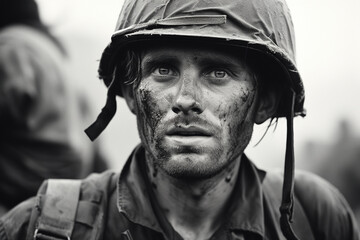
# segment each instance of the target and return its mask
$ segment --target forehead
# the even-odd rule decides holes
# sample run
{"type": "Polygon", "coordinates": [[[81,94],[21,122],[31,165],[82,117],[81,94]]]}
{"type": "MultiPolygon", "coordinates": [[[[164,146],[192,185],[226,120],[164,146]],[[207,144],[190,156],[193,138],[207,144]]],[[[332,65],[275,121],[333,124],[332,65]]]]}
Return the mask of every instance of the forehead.
{"type": "Polygon", "coordinates": [[[144,48],[141,55],[142,57],[142,61],[145,62],[155,59],[157,60],[163,58],[171,60],[172,59],[190,59],[195,62],[210,61],[220,61],[230,63],[235,63],[243,65],[247,65],[245,60],[246,56],[243,50],[220,45],[212,45],[196,43],[178,43],[174,43],[152,44],[144,48]]]}

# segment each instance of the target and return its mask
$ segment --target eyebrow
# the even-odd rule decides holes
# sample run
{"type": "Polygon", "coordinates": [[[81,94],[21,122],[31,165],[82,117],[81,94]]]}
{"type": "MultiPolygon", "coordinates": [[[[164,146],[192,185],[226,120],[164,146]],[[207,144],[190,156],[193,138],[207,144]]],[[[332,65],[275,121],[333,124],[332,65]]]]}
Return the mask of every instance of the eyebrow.
{"type": "Polygon", "coordinates": [[[148,53],[150,52],[145,51],[145,53],[143,53],[143,62],[150,62],[157,59],[163,59],[173,61],[177,59],[178,58],[170,54],[166,51],[151,52],[151,54],[148,53]]]}
{"type": "MultiPolygon", "coordinates": [[[[227,56],[223,56],[220,58],[203,58],[199,59],[199,63],[203,65],[215,66],[224,67],[232,67],[234,68],[239,66],[239,61],[237,61],[235,62],[233,58],[225,57],[227,56]]],[[[242,62],[241,65],[243,65],[242,62]]]]}
{"type": "Polygon", "coordinates": [[[159,54],[145,55],[142,60],[142,64],[145,66],[152,66],[158,64],[162,64],[166,63],[171,64],[176,64],[180,63],[179,59],[177,57],[164,53],[157,53],[159,54]]]}
{"type": "MultiPolygon", "coordinates": [[[[229,57],[224,55],[220,58],[213,58],[210,56],[199,57],[199,63],[203,64],[207,64],[212,65],[210,64],[230,65],[228,66],[234,65],[238,65],[234,63],[234,59],[237,62],[241,61],[240,58],[233,57],[229,57]]],[[[178,58],[167,53],[154,53],[156,54],[149,55],[145,55],[143,58],[142,62],[146,63],[167,62],[180,62],[178,58]]]]}

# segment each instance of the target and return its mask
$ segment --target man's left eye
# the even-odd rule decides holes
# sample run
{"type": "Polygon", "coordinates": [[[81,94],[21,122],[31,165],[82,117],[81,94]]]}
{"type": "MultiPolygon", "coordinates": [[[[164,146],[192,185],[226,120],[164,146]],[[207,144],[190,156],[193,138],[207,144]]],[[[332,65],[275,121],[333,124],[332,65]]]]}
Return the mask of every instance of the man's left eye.
{"type": "Polygon", "coordinates": [[[215,78],[225,78],[229,75],[228,74],[225,70],[214,70],[210,72],[209,71],[208,76],[215,78]]]}
{"type": "Polygon", "coordinates": [[[227,73],[225,71],[221,70],[215,70],[217,71],[213,71],[214,76],[217,78],[222,78],[226,77],[227,73]]]}

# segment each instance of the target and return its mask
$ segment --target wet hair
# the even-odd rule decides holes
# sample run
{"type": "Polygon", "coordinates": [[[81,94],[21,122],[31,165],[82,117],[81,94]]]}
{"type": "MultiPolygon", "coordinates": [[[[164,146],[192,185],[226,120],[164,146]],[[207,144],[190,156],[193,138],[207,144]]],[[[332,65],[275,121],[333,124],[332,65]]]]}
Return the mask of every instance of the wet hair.
{"type": "MultiPolygon", "coordinates": [[[[133,49],[128,49],[130,50],[125,51],[125,53],[121,54],[118,59],[122,59],[118,63],[115,69],[115,81],[120,81],[121,84],[120,84],[123,89],[125,84],[126,85],[138,85],[141,79],[142,74],[141,67],[141,51],[137,51],[133,49]]],[[[121,89],[117,90],[121,92],[121,89]]]]}

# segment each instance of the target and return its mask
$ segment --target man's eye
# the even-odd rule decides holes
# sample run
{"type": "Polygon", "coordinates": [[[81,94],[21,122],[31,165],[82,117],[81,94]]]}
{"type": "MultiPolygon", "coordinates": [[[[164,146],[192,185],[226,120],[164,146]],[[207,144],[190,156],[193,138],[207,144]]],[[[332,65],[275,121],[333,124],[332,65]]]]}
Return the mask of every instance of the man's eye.
{"type": "Polygon", "coordinates": [[[222,78],[226,77],[227,73],[225,71],[219,70],[215,70],[217,71],[213,71],[214,77],[218,78],[222,78]]]}
{"type": "Polygon", "coordinates": [[[161,75],[174,75],[174,71],[169,68],[164,67],[160,67],[155,69],[155,73],[161,75]]]}
{"type": "Polygon", "coordinates": [[[209,76],[213,78],[217,78],[222,79],[220,78],[225,78],[229,75],[228,74],[225,70],[214,70],[210,72],[209,71],[208,76],[209,76]]]}

